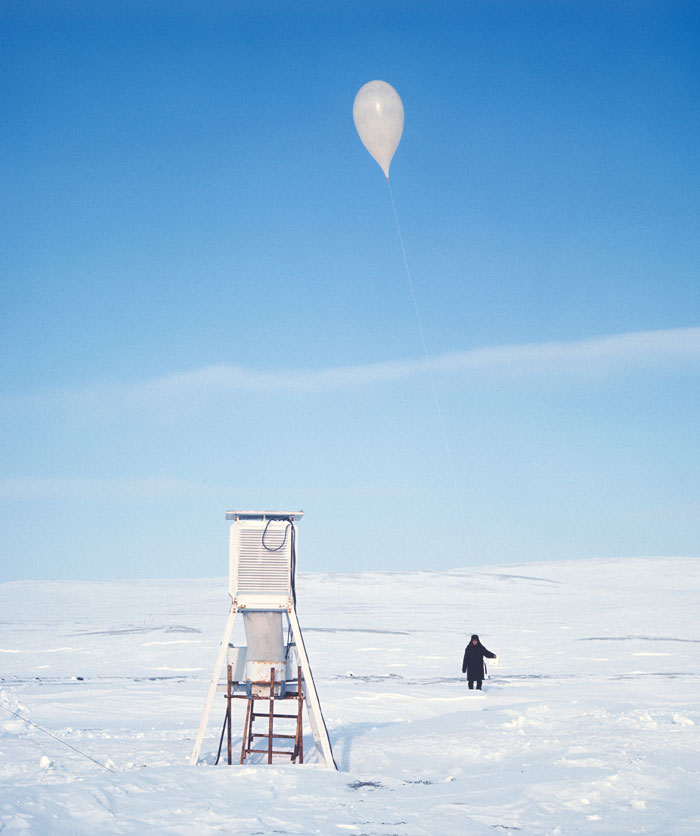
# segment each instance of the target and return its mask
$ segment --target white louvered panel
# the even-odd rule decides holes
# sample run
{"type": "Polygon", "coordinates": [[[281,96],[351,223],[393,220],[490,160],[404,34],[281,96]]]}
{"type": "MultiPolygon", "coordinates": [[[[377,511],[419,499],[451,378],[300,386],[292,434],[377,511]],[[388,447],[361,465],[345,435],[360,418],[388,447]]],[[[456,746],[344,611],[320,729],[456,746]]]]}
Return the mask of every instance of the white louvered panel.
{"type": "Polygon", "coordinates": [[[291,590],[291,531],[287,521],[274,521],[269,524],[263,521],[236,521],[231,530],[231,594],[238,599],[239,605],[263,607],[267,604],[275,607],[284,606],[289,599],[291,590]]]}
{"type": "Polygon", "coordinates": [[[256,594],[270,593],[280,595],[286,595],[289,588],[289,562],[286,558],[272,557],[261,558],[256,556],[251,556],[240,554],[238,568],[238,587],[239,593],[256,594]]]}

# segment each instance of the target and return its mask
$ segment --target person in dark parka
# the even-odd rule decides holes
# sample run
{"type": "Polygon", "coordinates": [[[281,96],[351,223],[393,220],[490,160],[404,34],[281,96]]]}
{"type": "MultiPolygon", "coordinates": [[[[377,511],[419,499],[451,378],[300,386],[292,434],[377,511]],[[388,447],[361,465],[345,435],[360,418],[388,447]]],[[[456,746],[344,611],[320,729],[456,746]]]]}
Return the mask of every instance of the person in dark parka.
{"type": "Polygon", "coordinates": [[[467,673],[468,685],[470,690],[474,688],[474,684],[476,681],[476,688],[481,691],[485,668],[484,663],[484,657],[489,658],[497,658],[497,655],[484,647],[481,643],[477,634],[473,634],[469,643],[465,649],[462,666],[462,672],[467,673]]]}

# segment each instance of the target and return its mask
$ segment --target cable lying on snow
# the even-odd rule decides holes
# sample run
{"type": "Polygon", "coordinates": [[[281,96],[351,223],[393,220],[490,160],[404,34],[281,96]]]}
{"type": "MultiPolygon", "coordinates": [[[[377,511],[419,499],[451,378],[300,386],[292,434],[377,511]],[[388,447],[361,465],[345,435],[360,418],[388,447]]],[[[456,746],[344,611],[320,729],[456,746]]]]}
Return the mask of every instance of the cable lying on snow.
{"type": "Polygon", "coordinates": [[[100,767],[116,775],[116,772],[105,764],[101,763],[86,753],[82,751],[73,745],[62,739],[40,725],[0,702],[0,707],[12,715],[43,732],[55,740],[71,749],[85,758],[91,761],[100,767]]]}

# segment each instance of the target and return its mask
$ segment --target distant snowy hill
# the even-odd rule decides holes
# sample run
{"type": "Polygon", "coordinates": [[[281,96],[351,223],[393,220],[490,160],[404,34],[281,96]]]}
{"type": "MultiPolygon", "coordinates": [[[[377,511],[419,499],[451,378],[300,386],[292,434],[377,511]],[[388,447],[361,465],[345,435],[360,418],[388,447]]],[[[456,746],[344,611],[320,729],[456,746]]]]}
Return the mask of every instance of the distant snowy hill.
{"type": "MultiPolygon", "coordinates": [[[[301,575],[298,582],[299,614],[339,770],[333,773],[314,765],[186,766],[229,606],[225,579],[89,582],[12,582],[0,587],[0,831],[33,834],[300,834],[388,836],[643,834],[698,836],[700,827],[700,560],[679,558],[593,560],[428,572],[301,575]],[[485,696],[469,693],[461,673],[462,652],[472,631],[500,657],[485,684],[485,696]]],[[[217,748],[224,703],[216,704],[203,752],[210,765],[217,748]]],[[[233,727],[240,738],[244,718],[234,714],[233,727]]],[[[307,728],[307,751],[314,748],[307,728]]]]}

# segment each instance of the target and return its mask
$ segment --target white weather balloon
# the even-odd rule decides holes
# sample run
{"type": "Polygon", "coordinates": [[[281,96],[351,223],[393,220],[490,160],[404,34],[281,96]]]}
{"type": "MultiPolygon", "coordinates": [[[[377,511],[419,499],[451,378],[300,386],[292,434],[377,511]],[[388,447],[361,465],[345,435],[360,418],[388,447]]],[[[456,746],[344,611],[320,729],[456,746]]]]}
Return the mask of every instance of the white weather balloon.
{"type": "Polygon", "coordinates": [[[404,111],[402,101],[396,90],[388,83],[378,80],[367,82],[359,91],[354,99],[353,116],[355,126],[361,141],[389,179],[389,167],[402,135],[404,120],[404,111]]]}

